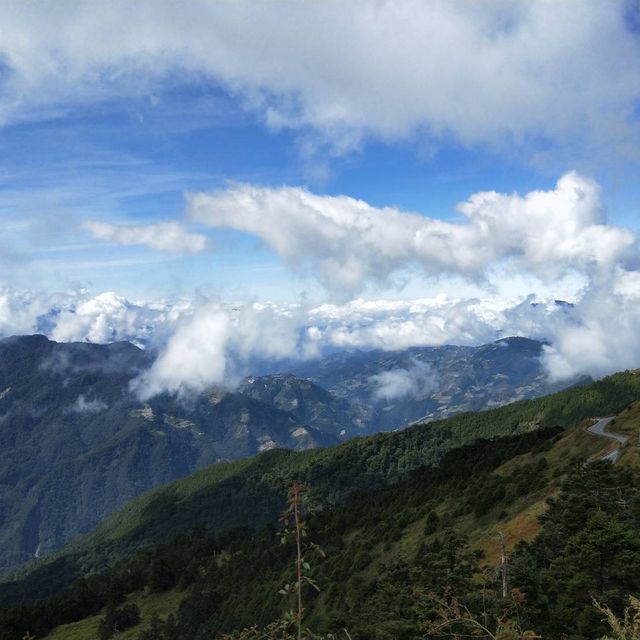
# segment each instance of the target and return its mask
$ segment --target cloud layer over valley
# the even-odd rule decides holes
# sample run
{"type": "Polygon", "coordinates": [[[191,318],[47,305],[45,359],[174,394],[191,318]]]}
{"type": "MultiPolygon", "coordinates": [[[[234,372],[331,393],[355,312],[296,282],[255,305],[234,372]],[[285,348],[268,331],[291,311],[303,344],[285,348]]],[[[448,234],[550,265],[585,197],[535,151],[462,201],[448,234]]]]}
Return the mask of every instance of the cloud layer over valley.
{"type": "MultiPolygon", "coordinates": [[[[339,349],[402,349],[414,346],[485,343],[510,334],[545,339],[544,363],[553,381],[640,367],[640,271],[637,212],[640,147],[640,12],[630,0],[579,0],[523,2],[460,0],[390,2],[373,0],[284,2],[139,0],[81,1],[48,3],[7,2],[0,5],[0,121],[7,155],[0,167],[0,209],[5,231],[0,247],[0,336],[40,332],[58,341],[131,341],[158,354],[155,364],[135,383],[142,398],[165,391],[180,394],[214,385],[229,385],[265,362],[308,358],[339,349]]],[[[411,368],[391,371],[374,381],[381,399],[413,394],[429,385],[429,372],[411,368]]],[[[90,412],[93,398],[83,398],[75,409],[90,412]]]]}
{"type": "MultiPolygon", "coordinates": [[[[175,303],[133,302],[111,293],[92,296],[85,292],[56,297],[19,294],[6,290],[0,294],[0,326],[3,334],[40,332],[60,341],[109,342],[128,339],[141,346],[159,350],[159,358],[138,381],[137,390],[143,398],[165,390],[181,394],[215,385],[229,386],[258,366],[264,369],[266,361],[309,358],[338,349],[371,349],[396,350],[410,347],[451,344],[478,345],[509,335],[523,335],[551,342],[543,358],[551,379],[558,380],[581,374],[600,376],[620,369],[636,367],[640,354],[635,337],[640,329],[640,296],[636,287],[630,292],[629,273],[616,276],[617,289],[603,298],[602,292],[588,290],[574,305],[552,301],[536,301],[532,296],[522,299],[454,299],[445,297],[400,301],[356,299],[345,304],[327,304],[316,306],[261,304],[223,304],[219,302],[185,300],[175,303]],[[16,331],[15,319],[21,320],[20,328],[16,331]]],[[[421,371],[390,372],[390,379],[379,380],[381,398],[400,393],[411,394],[414,386],[430,378],[421,371]]]]}
{"type": "MultiPolygon", "coordinates": [[[[522,335],[549,341],[543,360],[553,380],[584,374],[598,376],[640,364],[640,278],[637,239],[629,229],[609,224],[597,183],[569,172],[549,191],[534,191],[524,195],[487,192],[474,194],[458,206],[463,220],[449,223],[392,208],[381,209],[345,196],[319,196],[298,188],[269,189],[241,186],[211,194],[190,194],[186,214],[201,224],[229,227],[257,235],[295,269],[304,264],[309,275],[317,276],[337,302],[321,304],[224,303],[204,298],[171,302],[132,302],[111,292],[93,296],[85,292],[49,295],[26,294],[5,290],[0,294],[0,330],[1,334],[42,332],[59,341],[82,340],[97,342],[128,340],[160,350],[156,363],[137,383],[142,397],[165,391],[180,393],[214,384],[231,384],[259,361],[314,357],[333,349],[399,349],[415,346],[483,343],[508,335],[522,335]],[[452,274],[475,281],[487,294],[470,299],[442,296],[413,300],[370,300],[350,296],[372,282],[385,282],[401,268],[417,267],[432,278],[452,274]],[[526,276],[553,283],[567,274],[577,275],[582,284],[568,305],[527,295],[500,297],[491,292],[497,278],[505,275],[526,276]]],[[[390,372],[394,379],[380,380],[380,396],[411,392],[406,383],[421,378],[415,373],[390,372]]],[[[159,239],[159,249],[174,250],[176,238],[172,227],[164,245],[159,239]]],[[[157,226],[159,237],[166,227],[157,226]]]]}

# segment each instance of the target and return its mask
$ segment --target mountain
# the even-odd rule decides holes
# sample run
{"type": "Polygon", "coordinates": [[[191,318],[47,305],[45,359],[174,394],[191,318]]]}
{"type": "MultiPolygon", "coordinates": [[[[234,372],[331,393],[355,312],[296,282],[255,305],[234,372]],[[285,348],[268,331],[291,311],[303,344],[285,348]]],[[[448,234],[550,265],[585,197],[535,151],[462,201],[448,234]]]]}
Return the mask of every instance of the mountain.
{"type": "Polygon", "coordinates": [[[544,344],[538,341],[519,337],[511,337],[477,347],[451,346],[412,348],[400,351],[372,351],[340,352],[319,360],[298,364],[288,363],[291,372],[300,378],[308,378],[339,398],[348,399],[352,405],[363,407],[369,433],[390,429],[419,420],[436,420],[466,411],[476,411],[520,400],[549,394],[586,379],[550,383],[540,361],[544,344]]]}
{"type": "Polygon", "coordinates": [[[308,539],[321,545],[327,558],[309,558],[311,574],[322,590],[304,590],[306,622],[321,634],[347,628],[354,639],[407,640],[425,636],[428,623],[436,624],[453,601],[495,630],[499,620],[543,631],[546,639],[596,640],[605,633],[601,615],[592,607],[593,594],[620,615],[626,594],[640,590],[640,461],[635,438],[622,445],[617,465],[605,461],[612,441],[586,430],[595,416],[616,415],[609,428],[635,437],[640,416],[640,374],[625,373],[546,397],[356,440],[329,449],[298,452],[274,450],[246,460],[212,466],[142,496],[111,517],[94,532],[12,582],[0,586],[0,640],[18,637],[28,628],[39,637],[94,639],[100,623],[129,605],[141,611],[142,621],[121,637],[164,638],[169,629],[174,640],[212,637],[276,619],[291,603],[278,592],[294,572],[294,548],[279,543],[274,530],[278,513],[285,507],[287,488],[295,480],[308,483],[313,512],[306,512],[308,539]],[[511,595],[501,596],[499,532],[505,539],[511,595]],[[163,618],[153,623],[154,611],[163,618]]]}
{"type": "Polygon", "coordinates": [[[238,392],[253,399],[273,406],[292,415],[302,423],[308,424],[325,433],[330,433],[341,438],[353,437],[371,431],[368,423],[369,413],[365,405],[350,401],[343,397],[338,397],[310,380],[300,378],[290,374],[276,374],[264,376],[251,376],[245,379],[238,388],[238,392]]]}
{"type": "Polygon", "coordinates": [[[42,336],[23,336],[0,340],[0,574],[38,557],[46,556],[78,534],[91,531],[102,519],[143,492],[213,463],[247,457],[276,447],[297,450],[333,445],[357,436],[404,427],[407,423],[423,417],[433,419],[467,410],[482,409],[517,399],[543,394],[551,389],[539,364],[540,343],[524,339],[508,339],[480,347],[443,347],[387,353],[379,352],[336,354],[325,360],[298,365],[296,372],[248,377],[236,391],[214,389],[183,399],[162,395],[143,403],[130,392],[130,381],[151,365],[154,355],[125,342],[102,345],[82,343],[55,343],[42,336]]]}
{"type": "Polygon", "coordinates": [[[243,394],[214,390],[184,401],[162,395],[144,404],[129,392],[129,381],[150,365],[152,356],[128,343],[101,345],[81,343],[58,344],[38,335],[0,340],[0,569],[7,570],[33,558],[51,553],[74,535],[91,530],[105,516],[149,488],[183,476],[214,462],[248,456],[275,447],[301,449],[338,443],[334,427],[324,432],[270,403],[261,402],[243,394]]]}

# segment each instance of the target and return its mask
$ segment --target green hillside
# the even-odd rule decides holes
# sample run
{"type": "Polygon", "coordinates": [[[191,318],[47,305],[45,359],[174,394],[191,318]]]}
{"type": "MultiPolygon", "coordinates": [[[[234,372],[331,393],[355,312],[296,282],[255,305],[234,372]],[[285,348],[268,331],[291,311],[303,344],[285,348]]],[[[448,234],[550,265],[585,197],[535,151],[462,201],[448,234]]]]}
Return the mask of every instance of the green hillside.
{"type": "MultiPolygon", "coordinates": [[[[21,638],[27,629],[39,637],[95,638],[96,624],[125,601],[137,602],[143,619],[126,637],[137,637],[153,618],[148,604],[164,593],[169,603],[161,609],[163,622],[171,612],[171,638],[211,638],[253,623],[264,625],[280,616],[290,603],[277,591],[291,579],[291,546],[277,544],[275,522],[285,503],[287,486],[294,480],[310,483],[314,514],[309,517],[309,538],[323,547],[327,559],[314,564],[313,575],[321,587],[320,595],[306,594],[308,623],[321,632],[347,627],[353,638],[418,638],[436,610],[433,598],[453,588],[471,611],[477,611],[480,591],[489,615],[497,614],[508,604],[501,599],[495,569],[499,549],[497,531],[504,533],[514,568],[511,583],[531,599],[522,620],[551,638],[559,637],[545,620],[582,620],[571,638],[589,638],[592,610],[588,587],[582,596],[567,582],[582,558],[570,556],[573,537],[605,523],[589,521],[594,511],[602,510],[619,529],[603,533],[628,537],[640,533],[636,441],[628,443],[616,468],[607,463],[580,464],[580,459],[596,459],[608,450],[609,441],[583,431],[591,417],[618,414],[616,429],[633,433],[639,413],[640,377],[627,372],[549,397],[348,443],[337,448],[299,453],[272,451],[253,459],[215,466],[141,497],[63,554],[1,589],[0,639],[21,638]],[[562,504],[573,504],[570,522],[558,508],[547,521],[538,521],[553,496],[562,504]],[[592,491],[599,483],[624,495],[624,504],[592,491]],[[556,595],[571,588],[577,609],[556,595]],[[53,594],[55,598],[26,606],[11,606],[53,594]],[[109,567],[101,572],[85,574],[90,568],[109,567]],[[80,574],[87,575],[68,586],[80,574]]],[[[618,566],[600,596],[620,611],[623,597],[640,589],[635,579],[618,566]]],[[[640,563],[631,544],[625,563],[640,575],[640,563]]]]}
{"type": "Polygon", "coordinates": [[[616,414],[640,397],[640,374],[622,373],[582,387],[578,387],[539,399],[522,401],[490,411],[463,414],[441,421],[416,425],[401,431],[356,439],[335,448],[296,452],[277,450],[237,462],[210,466],[185,479],[173,482],[146,494],[109,518],[91,535],[72,546],[80,553],[105,549],[116,558],[137,545],[165,541],[168,537],[200,525],[216,532],[243,525],[259,526],[273,520],[284,504],[286,488],[293,480],[308,482],[313,488],[315,501],[319,505],[338,502],[354,491],[376,488],[395,483],[419,467],[436,465],[446,452],[481,438],[491,438],[553,427],[566,427],[593,416],[616,414]]]}
{"type": "MultiPolygon", "coordinates": [[[[6,428],[0,429],[0,580],[37,558],[49,557],[79,535],[93,531],[100,522],[143,493],[218,462],[236,460],[276,448],[299,450],[342,443],[356,436],[368,435],[401,426],[427,415],[440,418],[465,411],[501,405],[515,399],[536,397],[562,387],[550,384],[539,359],[543,344],[523,338],[509,338],[478,347],[437,347],[388,353],[342,354],[340,381],[341,396],[288,373],[247,377],[235,391],[209,388],[185,401],[165,393],[143,402],[132,392],[131,382],[152,365],[154,354],[125,342],[103,345],[87,343],[57,343],[39,335],[0,339],[0,414],[6,428]],[[427,397],[410,397],[382,403],[375,400],[375,372],[415,366],[417,359],[438,378],[438,392],[426,391],[427,397]],[[350,375],[356,376],[348,393],[350,375]]],[[[310,368],[335,368],[335,360],[307,362],[310,368]]]]}

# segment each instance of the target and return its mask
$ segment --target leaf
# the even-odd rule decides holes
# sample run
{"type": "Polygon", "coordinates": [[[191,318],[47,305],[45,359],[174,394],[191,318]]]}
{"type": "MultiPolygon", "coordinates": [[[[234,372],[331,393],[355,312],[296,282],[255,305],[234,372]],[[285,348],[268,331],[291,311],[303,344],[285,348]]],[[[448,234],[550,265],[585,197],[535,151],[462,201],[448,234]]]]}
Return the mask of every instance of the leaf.
{"type": "Polygon", "coordinates": [[[306,576],[304,576],[304,581],[306,582],[318,592],[320,592],[320,589],[316,582],[312,579],[306,576]]]}

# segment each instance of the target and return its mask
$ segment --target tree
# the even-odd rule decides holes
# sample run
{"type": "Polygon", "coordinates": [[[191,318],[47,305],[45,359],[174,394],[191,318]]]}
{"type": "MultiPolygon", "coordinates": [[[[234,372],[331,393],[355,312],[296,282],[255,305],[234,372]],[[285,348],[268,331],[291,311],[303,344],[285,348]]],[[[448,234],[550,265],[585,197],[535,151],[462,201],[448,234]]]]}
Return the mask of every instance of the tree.
{"type": "Polygon", "coordinates": [[[164,632],[164,626],[158,615],[154,614],[150,621],[149,627],[138,634],[137,640],[164,640],[165,636],[164,632]]]}
{"type": "Polygon", "coordinates": [[[548,572],[557,600],[556,617],[585,635],[600,626],[595,612],[591,606],[592,597],[603,599],[611,606],[621,607],[627,593],[640,590],[640,576],[637,571],[640,566],[640,545],[636,529],[614,517],[598,511],[589,518],[585,528],[569,540],[564,554],[554,562],[548,572]]]}
{"type": "Polygon", "coordinates": [[[433,534],[437,530],[440,523],[440,519],[437,513],[432,510],[427,516],[426,520],[425,531],[425,535],[429,535],[433,534]]]}
{"type": "Polygon", "coordinates": [[[120,606],[112,604],[108,606],[105,615],[101,620],[98,629],[99,640],[107,640],[115,634],[119,632],[137,625],[140,621],[140,612],[138,607],[132,603],[127,603],[120,606]]]}

